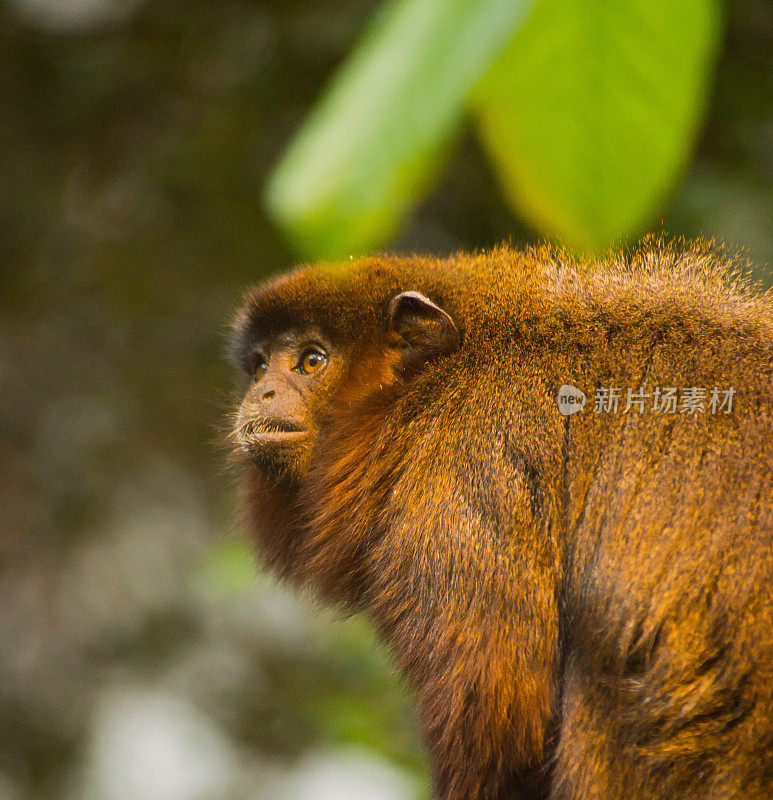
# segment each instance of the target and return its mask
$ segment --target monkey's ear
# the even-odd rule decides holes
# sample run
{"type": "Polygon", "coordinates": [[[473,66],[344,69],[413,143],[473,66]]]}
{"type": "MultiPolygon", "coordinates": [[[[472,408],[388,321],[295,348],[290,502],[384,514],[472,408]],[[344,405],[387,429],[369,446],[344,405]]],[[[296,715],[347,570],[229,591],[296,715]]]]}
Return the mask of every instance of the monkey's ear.
{"type": "Polygon", "coordinates": [[[418,292],[408,291],[394,296],[389,307],[389,328],[398,334],[408,347],[412,348],[426,358],[430,358],[448,354],[458,349],[461,337],[453,319],[445,311],[418,292]]]}

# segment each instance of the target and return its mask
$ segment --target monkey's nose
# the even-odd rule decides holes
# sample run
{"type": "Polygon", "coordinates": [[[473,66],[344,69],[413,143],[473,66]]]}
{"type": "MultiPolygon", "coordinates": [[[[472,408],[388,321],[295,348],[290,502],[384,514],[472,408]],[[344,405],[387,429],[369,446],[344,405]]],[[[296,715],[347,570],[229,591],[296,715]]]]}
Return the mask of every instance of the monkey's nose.
{"type": "Polygon", "coordinates": [[[262,395],[262,400],[267,400],[273,398],[276,394],[275,390],[269,390],[262,395]]]}

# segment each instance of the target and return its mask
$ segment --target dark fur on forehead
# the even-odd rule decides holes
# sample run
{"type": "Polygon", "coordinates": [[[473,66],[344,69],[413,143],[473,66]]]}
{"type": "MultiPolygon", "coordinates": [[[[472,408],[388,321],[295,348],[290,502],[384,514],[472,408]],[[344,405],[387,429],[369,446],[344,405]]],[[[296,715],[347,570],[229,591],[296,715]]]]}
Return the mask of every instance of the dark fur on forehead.
{"type": "Polygon", "coordinates": [[[336,341],[362,340],[382,335],[386,328],[389,303],[396,294],[409,290],[420,291],[445,308],[460,312],[459,305],[451,299],[455,292],[446,272],[441,280],[430,260],[383,256],[336,264],[322,264],[312,267],[301,267],[261,285],[249,292],[232,325],[231,351],[234,361],[241,364],[248,352],[259,341],[269,339],[287,330],[317,328],[336,341]]]}

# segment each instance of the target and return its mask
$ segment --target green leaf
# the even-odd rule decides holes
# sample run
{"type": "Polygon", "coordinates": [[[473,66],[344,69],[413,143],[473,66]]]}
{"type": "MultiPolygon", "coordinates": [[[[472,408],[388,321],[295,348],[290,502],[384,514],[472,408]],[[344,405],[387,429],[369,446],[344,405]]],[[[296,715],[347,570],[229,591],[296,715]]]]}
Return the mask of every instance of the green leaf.
{"type": "Polygon", "coordinates": [[[721,23],[716,1],[709,0],[537,0],[530,15],[476,91],[474,100],[482,137],[497,166],[506,194],[515,207],[541,231],[582,249],[601,250],[616,238],[641,230],[661,206],[690,153],[706,103],[709,79],[719,42],[721,23]]]}
{"type": "Polygon", "coordinates": [[[406,211],[436,177],[445,152],[454,139],[470,92],[510,39],[528,0],[398,0],[385,7],[356,51],[335,76],[325,94],[271,177],[265,194],[269,211],[305,256],[335,258],[383,245],[397,228],[406,211]]]}

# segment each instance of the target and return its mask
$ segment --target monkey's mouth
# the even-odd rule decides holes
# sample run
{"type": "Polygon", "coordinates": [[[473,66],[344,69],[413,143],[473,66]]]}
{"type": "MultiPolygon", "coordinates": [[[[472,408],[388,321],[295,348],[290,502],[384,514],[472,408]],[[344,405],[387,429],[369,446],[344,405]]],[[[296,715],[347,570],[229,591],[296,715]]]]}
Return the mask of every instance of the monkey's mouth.
{"type": "Polygon", "coordinates": [[[236,439],[248,456],[255,457],[256,451],[260,452],[265,450],[296,446],[309,436],[309,431],[293,423],[282,421],[249,420],[238,427],[236,434],[236,439]]]}
{"type": "Polygon", "coordinates": [[[251,444],[271,443],[284,444],[299,442],[308,436],[307,432],[302,429],[297,431],[266,431],[252,434],[248,439],[251,444]]]}

